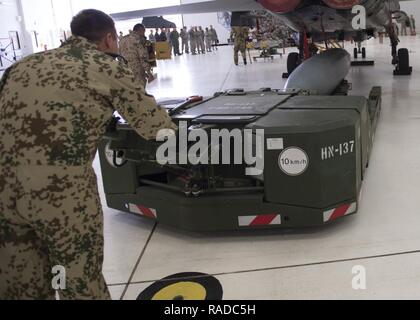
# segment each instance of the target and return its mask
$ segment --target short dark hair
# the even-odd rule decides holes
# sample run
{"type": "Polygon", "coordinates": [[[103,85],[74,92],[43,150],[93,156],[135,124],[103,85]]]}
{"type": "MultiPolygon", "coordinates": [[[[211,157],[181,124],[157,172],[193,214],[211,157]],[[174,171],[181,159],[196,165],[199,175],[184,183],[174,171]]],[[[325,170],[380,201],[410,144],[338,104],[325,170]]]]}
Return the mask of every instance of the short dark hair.
{"type": "Polygon", "coordinates": [[[92,42],[99,42],[109,33],[116,35],[117,33],[113,19],[108,15],[101,11],[93,9],[88,9],[80,12],[72,19],[71,26],[71,30],[73,35],[83,37],[87,39],[92,42]]]}
{"type": "Polygon", "coordinates": [[[145,26],[142,24],[136,24],[133,29],[134,32],[137,32],[141,30],[145,30],[145,26]]]}

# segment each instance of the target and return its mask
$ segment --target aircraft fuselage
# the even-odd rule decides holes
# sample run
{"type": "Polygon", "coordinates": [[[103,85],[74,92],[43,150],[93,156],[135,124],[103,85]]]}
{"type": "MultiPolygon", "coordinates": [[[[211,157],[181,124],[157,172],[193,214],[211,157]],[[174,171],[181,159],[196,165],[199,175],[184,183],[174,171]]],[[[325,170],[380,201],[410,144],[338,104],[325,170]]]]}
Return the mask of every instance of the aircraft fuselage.
{"type": "MultiPolygon", "coordinates": [[[[331,36],[336,35],[342,38],[356,37],[362,33],[368,34],[386,28],[390,23],[390,18],[395,11],[399,11],[400,7],[398,0],[369,0],[353,1],[365,7],[366,13],[366,29],[362,30],[354,29],[353,22],[355,15],[352,11],[353,6],[345,9],[338,9],[328,6],[327,3],[338,3],[341,1],[335,0],[316,1],[312,0],[303,0],[295,9],[289,12],[271,12],[278,15],[287,26],[298,32],[306,32],[316,37],[323,35],[327,35],[331,36]]],[[[344,0],[343,2],[350,3],[344,0]]]]}

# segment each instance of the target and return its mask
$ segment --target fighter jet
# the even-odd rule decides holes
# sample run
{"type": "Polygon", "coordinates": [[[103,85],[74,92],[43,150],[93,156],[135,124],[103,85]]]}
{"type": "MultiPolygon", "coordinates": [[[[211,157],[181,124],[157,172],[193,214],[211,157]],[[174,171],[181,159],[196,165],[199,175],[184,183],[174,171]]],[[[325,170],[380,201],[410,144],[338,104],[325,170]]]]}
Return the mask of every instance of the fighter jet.
{"type": "MultiPolygon", "coordinates": [[[[397,50],[399,39],[394,30],[393,17],[405,15],[400,9],[400,1],[408,0],[214,0],[159,8],[116,13],[111,15],[115,20],[124,20],[144,17],[179,14],[192,14],[228,11],[232,12],[232,26],[249,21],[249,12],[257,10],[265,10],[279,17],[289,27],[300,34],[299,53],[291,53],[288,58],[288,74],[292,73],[303,60],[308,59],[311,55],[308,44],[308,39],[325,42],[328,47],[328,40],[343,40],[351,38],[359,45],[365,40],[373,36],[375,32],[386,30],[390,38],[392,50],[392,64],[396,65],[395,75],[411,74],[408,50],[404,49],[397,50]],[[356,15],[352,10],[357,4],[364,7],[366,11],[366,24],[364,28],[359,30],[355,30],[352,23],[356,15]]],[[[366,57],[366,50],[364,49],[360,51],[366,57]]],[[[355,58],[359,51],[355,48],[355,58]]]]}

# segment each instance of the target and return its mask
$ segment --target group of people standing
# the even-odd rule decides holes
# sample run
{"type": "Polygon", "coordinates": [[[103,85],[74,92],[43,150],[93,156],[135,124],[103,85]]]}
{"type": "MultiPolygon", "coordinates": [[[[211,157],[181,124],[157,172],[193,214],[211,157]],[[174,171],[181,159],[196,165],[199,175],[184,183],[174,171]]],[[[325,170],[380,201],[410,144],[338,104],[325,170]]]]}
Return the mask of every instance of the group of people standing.
{"type": "Polygon", "coordinates": [[[189,30],[186,26],[179,31],[175,28],[171,29],[156,29],[155,32],[151,29],[148,39],[152,42],[162,42],[166,41],[169,42],[173,51],[175,56],[184,54],[190,54],[194,55],[199,54],[203,54],[217,50],[217,45],[219,42],[217,31],[211,26],[204,29],[200,26],[198,27],[191,27],[189,30]]]}
{"type": "Polygon", "coordinates": [[[189,31],[186,26],[178,32],[176,28],[172,29],[156,29],[156,31],[151,30],[147,38],[145,34],[146,30],[145,26],[141,24],[137,24],[129,34],[125,36],[120,32],[119,40],[120,54],[126,61],[131,70],[133,70],[135,77],[144,87],[154,80],[153,69],[154,66],[150,59],[154,54],[154,43],[159,42],[169,42],[175,55],[190,54],[203,54],[217,50],[217,44],[219,43],[217,31],[211,26],[204,29],[201,27],[191,27],[189,31]]]}
{"type": "Polygon", "coordinates": [[[401,29],[396,22],[394,25],[395,31],[395,33],[399,36],[406,36],[408,35],[407,30],[408,28],[410,31],[410,35],[416,35],[416,21],[413,15],[412,14],[409,18],[408,15],[406,19],[400,23],[401,29]]]}

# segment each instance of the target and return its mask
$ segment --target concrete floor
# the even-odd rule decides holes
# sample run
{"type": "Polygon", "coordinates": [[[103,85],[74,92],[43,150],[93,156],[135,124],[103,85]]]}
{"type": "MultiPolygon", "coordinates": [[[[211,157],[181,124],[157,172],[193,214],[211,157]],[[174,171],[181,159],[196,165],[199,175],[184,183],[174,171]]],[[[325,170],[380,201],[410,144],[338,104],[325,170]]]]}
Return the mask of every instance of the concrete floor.
{"type": "MultiPolygon", "coordinates": [[[[375,67],[354,67],[347,79],[353,84],[353,94],[367,96],[372,86],[383,86],[383,112],[379,125],[370,166],[367,172],[359,213],[328,227],[307,230],[208,234],[188,233],[154,224],[149,221],[112,210],[104,206],[106,247],[104,273],[114,299],[134,299],[154,281],[181,272],[201,272],[215,275],[223,285],[225,299],[391,299],[420,298],[420,213],[419,205],[420,177],[420,59],[417,53],[420,49],[420,39],[415,37],[402,38],[402,45],[410,48],[414,71],[411,77],[393,77],[389,43],[380,44],[376,39],[367,44],[368,55],[375,58],[375,67]],[[366,269],[367,290],[353,290],[352,283],[354,266],[362,266],[366,269]]],[[[201,56],[181,56],[172,61],[159,62],[159,79],[147,89],[157,97],[191,96],[195,94],[210,95],[217,91],[234,88],[255,89],[265,87],[282,88],[285,82],[280,76],[285,69],[286,59],[277,58],[272,62],[259,62],[246,66],[233,66],[231,47],[223,47],[218,52],[201,56]]],[[[100,181],[100,169],[97,161],[95,165],[100,181]]]]}

